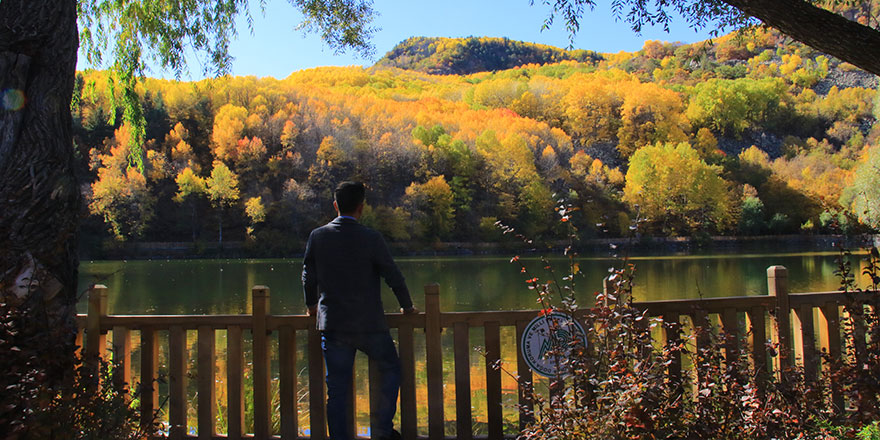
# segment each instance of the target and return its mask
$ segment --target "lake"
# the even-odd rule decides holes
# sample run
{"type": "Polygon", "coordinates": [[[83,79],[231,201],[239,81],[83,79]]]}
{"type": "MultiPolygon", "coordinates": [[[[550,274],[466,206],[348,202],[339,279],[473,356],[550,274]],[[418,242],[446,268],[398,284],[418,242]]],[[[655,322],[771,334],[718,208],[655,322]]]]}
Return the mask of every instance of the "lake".
{"type": "MultiPolygon", "coordinates": [[[[85,261],[80,264],[79,292],[84,292],[93,282],[108,285],[109,313],[114,314],[182,314],[245,313],[248,307],[249,288],[257,284],[271,287],[271,311],[275,314],[303,314],[304,308],[300,278],[302,264],[301,259],[205,260],[85,261]]],[[[719,254],[676,256],[638,256],[630,258],[636,269],[634,295],[637,301],[650,300],[767,294],[766,268],[774,264],[788,267],[790,291],[798,292],[835,290],[840,283],[835,275],[837,252],[719,254]]],[[[437,282],[441,287],[441,311],[509,310],[537,308],[534,294],[524,282],[528,277],[507,257],[472,257],[397,258],[398,263],[406,278],[416,306],[423,308],[423,285],[437,282]]],[[[584,277],[577,279],[580,304],[589,304],[593,292],[600,289],[609,268],[620,265],[620,259],[599,256],[577,258],[584,277]]],[[[543,277],[546,273],[538,257],[523,257],[531,276],[543,277]]],[[[396,300],[384,284],[383,300],[388,311],[397,310],[396,300]]],[[[567,274],[567,259],[555,258],[550,261],[557,271],[567,274]]],[[[851,256],[853,267],[860,267],[859,256],[851,256]]],[[[84,297],[77,307],[80,313],[86,312],[84,297]]]]}

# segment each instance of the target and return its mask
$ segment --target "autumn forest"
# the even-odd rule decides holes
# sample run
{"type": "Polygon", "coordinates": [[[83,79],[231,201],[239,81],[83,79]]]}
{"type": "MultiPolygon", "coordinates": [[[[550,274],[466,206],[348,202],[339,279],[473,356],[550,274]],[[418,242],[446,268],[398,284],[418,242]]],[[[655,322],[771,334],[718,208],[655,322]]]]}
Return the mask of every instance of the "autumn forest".
{"type": "Polygon", "coordinates": [[[286,78],[224,77],[193,82],[147,79],[138,86],[146,118],[146,127],[123,126],[112,81],[105,71],[84,71],[77,74],[73,105],[75,146],[87,204],[83,232],[87,243],[146,241],[242,241],[259,245],[267,255],[297,252],[310,229],[332,218],[332,189],[339,180],[362,179],[370,188],[363,221],[394,242],[499,241],[498,220],[532,237],[553,239],[563,234],[554,209],[562,201],[580,209],[570,218],[584,238],[624,236],[635,219],[644,219],[642,233],[658,236],[758,235],[863,232],[880,229],[880,105],[876,77],[768,30],[754,30],[693,44],[648,41],[640,52],[609,54],[563,49],[493,38],[411,38],[399,44],[373,67],[327,67],[295,72],[286,78]],[[145,146],[133,149],[133,131],[145,130],[145,146]]]}

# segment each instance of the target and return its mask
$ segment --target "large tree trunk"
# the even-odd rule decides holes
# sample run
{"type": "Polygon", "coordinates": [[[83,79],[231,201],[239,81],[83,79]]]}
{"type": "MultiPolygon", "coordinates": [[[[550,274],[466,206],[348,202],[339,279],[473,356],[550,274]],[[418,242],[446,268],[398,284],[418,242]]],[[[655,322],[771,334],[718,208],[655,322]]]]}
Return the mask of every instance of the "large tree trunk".
{"type": "MultiPolygon", "coordinates": [[[[0,151],[0,301],[25,313],[15,335],[37,347],[19,347],[24,354],[33,348],[39,355],[36,367],[42,370],[50,387],[71,367],[75,326],[74,321],[77,279],[76,237],[81,198],[75,176],[70,107],[75,71],[78,42],[76,19],[76,0],[0,0],[0,151]]],[[[14,351],[0,356],[16,356],[14,351]]]]}
{"type": "Polygon", "coordinates": [[[880,75],[880,32],[839,15],[813,5],[804,0],[721,0],[758,19],[764,23],[818,50],[848,62],[876,75],[880,75]]]}

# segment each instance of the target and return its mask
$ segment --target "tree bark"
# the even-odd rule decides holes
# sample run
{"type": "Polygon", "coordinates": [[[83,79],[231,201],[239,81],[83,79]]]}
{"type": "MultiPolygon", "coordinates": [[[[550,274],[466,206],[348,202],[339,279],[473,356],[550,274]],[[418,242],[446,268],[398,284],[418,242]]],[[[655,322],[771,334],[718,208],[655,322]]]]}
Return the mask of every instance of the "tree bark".
{"type": "Polygon", "coordinates": [[[81,200],[80,190],[75,178],[70,105],[74,82],[78,41],[76,18],[76,0],[1,0],[0,5],[0,300],[24,310],[27,318],[22,324],[26,332],[43,332],[54,345],[40,347],[47,355],[41,361],[50,377],[64,373],[71,365],[75,325],[74,320],[77,280],[76,238],[81,200]],[[59,343],[65,350],[58,351],[59,343]]]}
{"type": "Polygon", "coordinates": [[[817,7],[804,0],[721,0],[732,6],[799,41],[816,49],[850,63],[876,75],[880,75],[880,32],[822,8],[817,7]]]}
{"type": "Polygon", "coordinates": [[[192,237],[192,241],[194,244],[197,240],[197,236],[196,213],[196,203],[193,197],[191,195],[190,199],[191,211],[191,221],[192,237]]]}
{"type": "Polygon", "coordinates": [[[218,243],[221,250],[222,250],[223,236],[223,208],[222,205],[219,209],[219,213],[218,217],[219,223],[219,239],[218,243]]]}

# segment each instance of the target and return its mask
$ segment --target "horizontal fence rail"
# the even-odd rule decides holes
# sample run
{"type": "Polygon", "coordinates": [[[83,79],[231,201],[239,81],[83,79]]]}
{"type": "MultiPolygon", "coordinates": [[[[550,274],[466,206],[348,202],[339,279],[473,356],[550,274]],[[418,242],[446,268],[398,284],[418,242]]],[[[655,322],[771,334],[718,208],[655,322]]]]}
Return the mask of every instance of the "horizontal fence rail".
{"type": "MultiPolygon", "coordinates": [[[[85,341],[85,359],[102,356],[114,363],[113,380],[118,384],[130,384],[138,394],[143,424],[152,423],[154,410],[161,409],[167,429],[162,433],[170,439],[312,438],[326,440],[325,387],[320,332],[315,329],[315,318],[302,315],[272,315],[269,308],[270,288],[263,286],[252,287],[252,312],[247,315],[107,315],[107,287],[96,284],[89,293],[87,314],[78,316],[80,346],[85,341]]],[[[425,285],[425,312],[415,315],[387,314],[388,325],[395,331],[402,367],[399,414],[399,427],[404,439],[499,439],[512,436],[529,423],[534,402],[493,365],[500,358],[523,382],[541,381],[528,368],[518,343],[527,325],[539,311],[442,312],[439,305],[440,285],[425,285]],[[476,355],[474,346],[483,347],[476,355]]],[[[830,292],[789,294],[786,268],[774,265],[767,270],[769,295],[639,302],[633,305],[673,326],[663,325],[659,338],[674,339],[680,332],[715,323],[728,335],[721,348],[728,357],[747,349],[754,365],[773,373],[795,364],[802,366],[807,378],[814,378],[830,366],[821,361],[821,352],[834,362],[847,352],[841,341],[841,319],[851,318],[855,344],[851,351],[857,359],[865,356],[865,306],[877,308],[878,294],[830,292]],[[780,356],[771,356],[766,349],[768,339],[778,343],[780,356]]],[[[831,389],[832,405],[841,412],[848,406],[841,389],[831,389]]],[[[355,395],[371,394],[376,368],[369,364],[366,390],[355,387],[355,395]]],[[[669,366],[669,374],[683,374],[680,358],[669,366]]],[[[357,414],[369,411],[351,407],[351,422],[357,426],[357,414]]],[[[697,349],[706,341],[696,336],[697,349]]]]}

